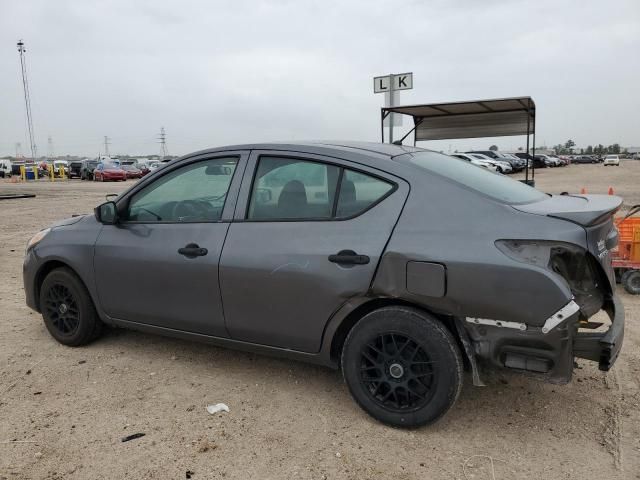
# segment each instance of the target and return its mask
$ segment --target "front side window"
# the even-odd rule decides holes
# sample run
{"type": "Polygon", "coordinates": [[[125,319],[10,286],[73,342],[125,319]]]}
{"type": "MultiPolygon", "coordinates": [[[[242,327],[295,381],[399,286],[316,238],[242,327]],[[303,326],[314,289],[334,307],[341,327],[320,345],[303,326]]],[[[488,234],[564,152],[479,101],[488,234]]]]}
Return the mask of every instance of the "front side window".
{"type": "Polygon", "coordinates": [[[316,162],[296,159],[273,157],[261,157],[258,166],[255,177],[248,214],[248,219],[258,220],[279,219],[331,219],[340,167],[316,162]]]}
{"type": "Polygon", "coordinates": [[[128,221],[137,222],[158,222],[183,223],[214,222],[220,220],[230,184],[235,171],[238,159],[234,157],[212,159],[194,163],[177,169],[161,177],[134,195],[131,199],[126,217],[128,221]]]}

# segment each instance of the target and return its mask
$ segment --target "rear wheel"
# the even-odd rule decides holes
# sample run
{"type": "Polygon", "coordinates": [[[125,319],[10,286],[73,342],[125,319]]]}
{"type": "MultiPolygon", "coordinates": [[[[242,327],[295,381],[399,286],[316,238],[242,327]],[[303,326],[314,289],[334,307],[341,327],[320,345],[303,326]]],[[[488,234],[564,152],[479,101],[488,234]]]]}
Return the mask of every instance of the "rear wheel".
{"type": "Polygon", "coordinates": [[[88,343],[98,337],[102,332],[103,325],[97,314],[93,303],[83,283],[73,272],[66,268],[58,268],[49,273],[43,282],[40,291],[40,306],[45,326],[53,337],[60,343],[70,346],[80,346],[88,343]]]}
{"type": "Polygon", "coordinates": [[[403,307],[387,307],[370,313],[361,319],[350,332],[344,344],[342,355],[342,370],[349,389],[356,402],[371,416],[381,422],[396,427],[418,427],[435,422],[453,406],[462,388],[462,357],[453,336],[437,319],[419,310],[403,307]]]}
{"type": "Polygon", "coordinates": [[[622,282],[625,289],[628,293],[636,295],[640,294],[640,270],[632,270],[625,273],[622,278],[622,282]]]}

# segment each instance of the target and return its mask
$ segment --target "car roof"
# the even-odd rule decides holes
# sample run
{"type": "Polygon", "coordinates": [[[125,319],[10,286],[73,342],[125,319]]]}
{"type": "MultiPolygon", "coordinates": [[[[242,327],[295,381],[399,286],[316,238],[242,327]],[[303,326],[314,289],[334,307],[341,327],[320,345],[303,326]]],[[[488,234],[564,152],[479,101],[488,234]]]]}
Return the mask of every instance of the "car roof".
{"type": "Polygon", "coordinates": [[[398,162],[389,162],[394,158],[409,153],[429,151],[418,147],[370,142],[338,141],[308,141],[304,142],[262,143],[233,145],[203,150],[187,155],[187,157],[204,154],[235,150],[275,150],[332,156],[367,164],[371,166],[383,169],[398,162]]]}

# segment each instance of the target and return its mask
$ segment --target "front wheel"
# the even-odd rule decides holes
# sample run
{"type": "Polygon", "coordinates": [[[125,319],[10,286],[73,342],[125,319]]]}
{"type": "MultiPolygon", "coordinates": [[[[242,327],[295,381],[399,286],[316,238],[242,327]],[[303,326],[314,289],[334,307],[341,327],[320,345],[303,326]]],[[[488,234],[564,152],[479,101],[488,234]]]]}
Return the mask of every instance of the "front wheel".
{"type": "Polygon", "coordinates": [[[88,343],[101,335],[103,325],[97,314],[91,298],[86,288],[79,278],[71,270],[64,268],[58,268],[49,273],[43,282],[40,291],[40,307],[45,325],[50,334],[60,343],[70,346],[80,346],[88,343]]]}
{"type": "Polygon", "coordinates": [[[342,369],[345,380],[354,399],[369,415],[381,422],[396,427],[414,428],[435,422],[453,406],[462,388],[463,374],[463,364],[461,354],[452,335],[440,321],[425,312],[405,307],[386,307],[370,313],[361,319],[350,332],[344,344],[342,355],[342,369]]]}

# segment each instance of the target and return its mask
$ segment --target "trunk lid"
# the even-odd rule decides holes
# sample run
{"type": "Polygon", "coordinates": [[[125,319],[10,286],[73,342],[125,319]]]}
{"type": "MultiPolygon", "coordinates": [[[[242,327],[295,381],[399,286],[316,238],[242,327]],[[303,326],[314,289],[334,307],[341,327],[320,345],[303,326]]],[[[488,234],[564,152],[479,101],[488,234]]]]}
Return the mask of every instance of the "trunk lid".
{"type": "Polygon", "coordinates": [[[602,267],[610,283],[611,289],[615,290],[615,276],[611,263],[610,250],[616,247],[618,243],[618,235],[613,222],[613,217],[622,204],[622,199],[616,196],[608,195],[554,195],[545,200],[529,204],[513,206],[518,210],[528,213],[544,215],[569,221],[584,227],[586,234],[586,241],[588,249],[602,267]]]}
{"type": "Polygon", "coordinates": [[[615,213],[622,204],[622,198],[611,195],[552,195],[545,200],[529,204],[513,206],[518,210],[529,213],[545,215],[570,221],[586,227],[588,227],[599,224],[605,221],[615,213]]]}

